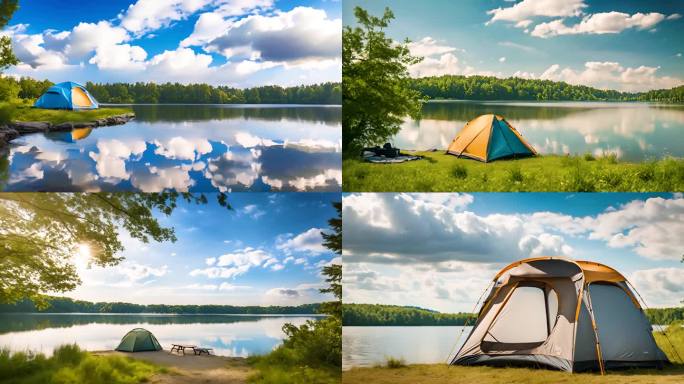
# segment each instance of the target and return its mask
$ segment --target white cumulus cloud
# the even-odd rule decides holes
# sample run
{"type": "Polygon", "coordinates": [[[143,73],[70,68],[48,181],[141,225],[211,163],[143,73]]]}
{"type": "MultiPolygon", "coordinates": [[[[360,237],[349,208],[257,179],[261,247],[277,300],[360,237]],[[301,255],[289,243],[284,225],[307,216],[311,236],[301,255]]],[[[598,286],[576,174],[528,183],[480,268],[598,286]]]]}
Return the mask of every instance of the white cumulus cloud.
{"type": "Polygon", "coordinates": [[[328,249],[323,246],[323,239],[321,235],[322,229],[318,228],[311,228],[306,231],[299,234],[293,237],[291,235],[284,238],[277,244],[277,248],[289,254],[294,252],[303,253],[308,253],[313,255],[317,255],[328,251],[328,249]]]}
{"type": "MultiPolygon", "coordinates": [[[[493,17],[487,23],[492,23],[498,21],[518,22],[527,21],[531,18],[540,16],[549,17],[562,17],[579,16],[587,6],[583,0],[523,0],[509,7],[500,7],[486,12],[493,17]]],[[[518,27],[526,27],[529,23],[525,24],[518,27]]]]}
{"type": "Polygon", "coordinates": [[[531,36],[546,38],[560,35],[583,34],[613,34],[622,32],[626,29],[633,28],[641,30],[651,28],[665,19],[665,15],[656,12],[646,13],[637,13],[630,15],[625,13],[612,11],[608,12],[592,14],[583,18],[580,23],[570,26],[566,26],[563,19],[559,19],[543,23],[536,25],[530,33],[531,36]]]}
{"type": "Polygon", "coordinates": [[[251,269],[257,267],[267,267],[273,264],[275,259],[271,254],[262,249],[248,247],[243,249],[238,250],[222,255],[217,258],[210,258],[205,261],[210,267],[201,269],[195,269],[190,272],[190,276],[199,276],[203,275],[210,278],[224,278],[228,279],[237,277],[246,273],[251,269]]]}
{"type": "Polygon", "coordinates": [[[609,62],[586,62],[583,70],[576,70],[568,67],[562,68],[557,64],[553,64],[538,77],[544,79],[558,81],[563,81],[571,84],[591,86],[602,89],[615,89],[625,91],[643,91],[653,89],[669,88],[684,84],[684,80],[670,76],[657,76],[658,67],[643,66],[635,67],[624,67],[616,62],[609,62]]]}

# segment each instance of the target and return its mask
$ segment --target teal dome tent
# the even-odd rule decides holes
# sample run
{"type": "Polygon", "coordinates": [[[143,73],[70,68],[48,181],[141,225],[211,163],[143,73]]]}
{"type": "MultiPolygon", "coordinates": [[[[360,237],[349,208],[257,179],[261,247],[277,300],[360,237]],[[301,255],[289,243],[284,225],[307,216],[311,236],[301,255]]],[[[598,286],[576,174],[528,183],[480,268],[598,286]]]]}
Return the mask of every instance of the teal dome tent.
{"type": "Polygon", "coordinates": [[[86,89],[83,85],[73,82],[64,82],[51,86],[35,103],[33,107],[47,109],[63,109],[70,110],[93,109],[99,108],[99,104],[91,94],[86,89]]]}
{"type": "Polygon", "coordinates": [[[116,349],[117,351],[130,352],[153,351],[158,351],[163,349],[153,334],[147,330],[142,328],[135,328],[127,333],[122,339],[119,345],[116,349]]]}

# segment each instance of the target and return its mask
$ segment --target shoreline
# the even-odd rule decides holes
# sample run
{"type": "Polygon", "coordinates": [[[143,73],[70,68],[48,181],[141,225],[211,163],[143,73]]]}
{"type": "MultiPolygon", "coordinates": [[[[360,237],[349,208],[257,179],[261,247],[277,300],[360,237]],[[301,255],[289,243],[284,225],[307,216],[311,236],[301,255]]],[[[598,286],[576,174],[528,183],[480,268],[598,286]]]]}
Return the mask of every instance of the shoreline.
{"type": "Polygon", "coordinates": [[[88,352],[95,356],[121,356],[150,363],[167,369],[168,371],[155,374],[151,379],[151,383],[163,383],[167,384],[184,383],[201,383],[205,384],[232,383],[247,383],[248,378],[256,372],[248,363],[246,358],[242,357],[210,356],[200,356],[192,354],[181,355],[171,353],[165,350],[145,352],[123,352],[109,350],[88,352]]]}
{"type": "Polygon", "coordinates": [[[124,113],[90,121],[80,122],[66,122],[55,124],[45,121],[16,121],[6,124],[0,125],[0,147],[5,146],[18,137],[34,133],[63,132],[67,132],[74,129],[89,128],[94,128],[108,126],[123,125],[135,118],[135,113],[124,113]]]}

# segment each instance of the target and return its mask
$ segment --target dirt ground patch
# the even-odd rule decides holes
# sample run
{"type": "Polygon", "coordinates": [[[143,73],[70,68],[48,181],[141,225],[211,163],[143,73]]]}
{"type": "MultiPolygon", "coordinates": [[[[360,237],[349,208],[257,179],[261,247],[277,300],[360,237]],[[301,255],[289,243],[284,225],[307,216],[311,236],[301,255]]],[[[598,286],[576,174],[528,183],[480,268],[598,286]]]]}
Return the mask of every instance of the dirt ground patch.
{"type": "Polygon", "coordinates": [[[254,372],[243,358],[212,356],[197,356],[190,354],[183,356],[165,351],[129,353],[113,351],[96,353],[102,355],[118,355],[146,361],[169,369],[169,373],[155,375],[149,382],[153,384],[179,384],[183,383],[194,384],[217,384],[221,383],[234,384],[247,383],[247,378],[254,372]]]}

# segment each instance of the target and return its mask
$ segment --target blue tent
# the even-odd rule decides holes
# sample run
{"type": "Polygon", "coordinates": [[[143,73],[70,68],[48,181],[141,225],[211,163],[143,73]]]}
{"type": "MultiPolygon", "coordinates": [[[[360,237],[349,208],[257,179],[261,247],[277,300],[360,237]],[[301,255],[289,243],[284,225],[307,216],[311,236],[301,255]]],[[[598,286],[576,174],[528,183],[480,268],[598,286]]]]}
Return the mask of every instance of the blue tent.
{"type": "Polygon", "coordinates": [[[34,107],[48,109],[66,109],[70,110],[91,109],[96,109],[100,106],[93,96],[88,92],[84,86],[74,82],[64,82],[52,86],[35,102],[34,107]]]}

